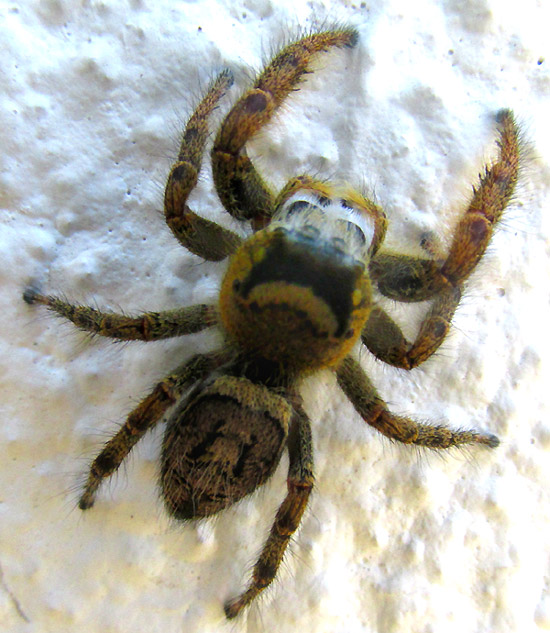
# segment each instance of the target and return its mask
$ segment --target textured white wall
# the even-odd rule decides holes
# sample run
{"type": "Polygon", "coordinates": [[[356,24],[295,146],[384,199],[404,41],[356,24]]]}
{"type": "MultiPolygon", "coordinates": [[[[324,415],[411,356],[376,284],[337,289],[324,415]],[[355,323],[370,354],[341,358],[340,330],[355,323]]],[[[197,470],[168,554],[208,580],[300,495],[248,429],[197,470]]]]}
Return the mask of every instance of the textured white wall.
{"type": "MultiPolygon", "coordinates": [[[[3,51],[0,78],[0,232],[1,372],[0,619],[3,631],[124,633],[246,631],[381,632],[489,632],[550,630],[549,565],[549,463],[548,350],[550,215],[550,74],[549,5],[541,0],[499,1],[374,0],[370,2],[261,0],[85,2],[23,0],[0,3],[0,36],[3,51]],[[90,339],[20,299],[23,286],[32,278],[46,290],[79,301],[129,311],[169,308],[214,299],[223,266],[202,262],[179,247],[161,219],[162,189],[182,124],[211,75],[228,65],[238,79],[227,104],[240,92],[271,49],[298,29],[335,20],[355,25],[362,35],[358,49],[321,58],[318,72],[286,106],[279,120],[253,142],[260,167],[280,186],[289,176],[307,171],[346,180],[374,193],[392,220],[388,243],[416,253],[421,232],[436,229],[446,240],[483,163],[495,153],[494,113],[501,107],[513,107],[530,144],[518,193],[456,317],[454,332],[437,357],[410,375],[386,367],[362,353],[362,362],[395,412],[496,432],[503,440],[498,451],[455,452],[443,459],[390,444],[361,422],[328,374],[309,381],[304,390],[315,436],[317,486],[309,511],[275,586],[239,622],[227,624],[221,604],[241,588],[284,492],[286,460],[266,489],[208,524],[179,526],[168,522],[156,493],[156,467],[161,428],[145,439],[85,516],[74,508],[89,460],[154,382],[191,353],[215,346],[215,336],[204,334],[166,343],[121,345],[90,339]]],[[[230,227],[236,224],[220,209],[207,171],[191,202],[196,210],[230,227]]],[[[411,334],[422,312],[409,306],[397,312],[411,334]]]]}

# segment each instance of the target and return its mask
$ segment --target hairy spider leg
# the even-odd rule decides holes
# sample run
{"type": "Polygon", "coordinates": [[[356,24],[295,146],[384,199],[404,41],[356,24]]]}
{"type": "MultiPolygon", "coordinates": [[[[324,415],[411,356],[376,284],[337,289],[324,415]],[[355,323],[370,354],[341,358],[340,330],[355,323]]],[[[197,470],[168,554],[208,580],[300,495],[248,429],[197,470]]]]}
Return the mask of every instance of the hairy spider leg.
{"type": "Polygon", "coordinates": [[[359,35],[353,27],[311,34],[283,48],[257,78],[252,87],[237,101],[224,120],[215,139],[211,157],[215,186],[221,201],[228,212],[238,219],[251,220],[254,228],[260,228],[266,224],[273,213],[275,205],[275,195],[253,165],[246,153],[245,145],[261,127],[271,120],[276,110],[287,96],[296,89],[303,76],[310,72],[310,62],[316,54],[334,47],[354,47],[359,35]]]}
{"type": "Polygon", "coordinates": [[[430,309],[422,321],[417,335],[413,343],[409,342],[402,333],[401,329],[389,315],[378,305],[374,306],[364,327],[361,335],[363,343],[367,346],[370,352],[386,363],[402,369],[413,369],[431,357],[438,349],[449,332],[451,322],[462,295],[462,287],[456,286],[441,290],[434,300],[430,309]]]}
{"type": "Polygon", "coordinates": [[[233,82],[233,76],[229,70],[225,70],[213,81],[206,94],[188,121],[182,137],[178,158],[172,167],[165,187],[164,208],[166,222],[179,242],[191,252],[209,261],[220,261],[235,251],[242,241],[238,235],[221,226],[194,213],[186,204],[189,195],[196,185],[201,166],[205,145],[209,135],[208,120],[210,115],[233,82]]]}
{"type": "Polygon", "coordinates": [[[367,423],[388,438],[407,444],[414,444],[423,446],[433,449],[446,449],[456,446],[468,444],[479,444],[494,448],[499,445],[499,440],[494,434],[485,434],[470,430],[462,430],[456,431],[441,425],[433,425],[416,422],[410,419],[392,414],[372,383],[357,361],[348,355],[336,370],[338,383],[356,410],[367,423]]]}
{"type": "Polygon", "coordinates": [[[287,482],[288,493],[277,511],[274,523],[259,558],[254,567],[251,581],[247,589],[237,598],[226,603],[225,610],[227,618],[234,618],[273,581],[291,538],[298,527],[307,505],[314,481],[313,468],[313,455],[310,422],[302,407],[293,402],[294,414],[290,425],[288,438],[289,466],[287,482]]]}
{"type": "Polygon", "coordinates": [[[195,333],[217,324],[217,312],[214,306],[203,304],[158,312],[146,312],[137,317],[132,317],[122,314],[100,311],[91,307],[71,304],[54,296],[44,295],[33,288],[27,288],[22,296],[28,304],[40,303],[46,306],[50,310],[69,320],[79,329],[106,337],[127,341],[131,340],[152,341],[195,333]]]}
{"type": "Polygon", "coordinates": [[[78,505],[80,509],[85,510],[93,506],[97,490],[104,479],[110,476],[115,472],[137,442],[151,429],[157,424],[169,407],[173,405],[189,386],[203,378],[214,369],[218,367],[227,359],[223,352],[218,351],[207,354],[199,354],[194,356],[157,384],[153,390],[129,415],[126,421],[115,435],[107,442],[102,450],[92,462],[86,484],[78,505]]]}
{"type": "Polygon", "coordinates": [[[408,302],[421,301],[435,297],[434,304],[422,323],[417,337],[413,343],[408,342],[397,325],[380,307],[374,307],[362,333],[363,342],[373,354],[386,363],[405,369],[412,369],[426,360],[437,350],[448,333],[451,320],[460,300],[464,283],[484,254],[495,228],[512,196],[517,182],[520,159],[519,132],[511,110],[503,110],[498,113],[500,155],[493,165],[486,167],[478,188],[474,188],[472,200],[456,227],[449,254],[445,260],[424,259],[381,252],[372,260],[369,270],[381,293],[398,301],[408,302]]]}

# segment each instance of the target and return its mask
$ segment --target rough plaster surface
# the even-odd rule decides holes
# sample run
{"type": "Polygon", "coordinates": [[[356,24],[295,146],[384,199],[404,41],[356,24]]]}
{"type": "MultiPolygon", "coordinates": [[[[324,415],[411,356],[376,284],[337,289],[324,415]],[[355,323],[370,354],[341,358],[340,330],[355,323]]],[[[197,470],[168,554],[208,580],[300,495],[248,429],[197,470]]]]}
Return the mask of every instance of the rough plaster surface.
{"type": "MultiPolygon", "coordinates": [[[[550,559],[548,361],[550,193],[550,76],[549,5],[544,0],[459,2],[451,0],[340,2],[247,0],[79,2],[26,0],[0,3],[0,138],[1,378],[0,619],[3,631],[123,633],[249,631],[380,632],[527,632],[550,629],[549,564],[550,559]],[[361,35],[359,48],[320,58],[318,71],[288,103],[278,120],[256,139],[251,150],[263,171],[279,186],[291,175],[306,172],[348,181],[376,195],[391,219],[390,245],[415,253],[423,230],[440,231],[445,243],[485,160],[494,155],[494,114],[501,106],[514,108],[528,142],[521,187],[456,316],[454,332],[437,356],[411,375],[383,366],[362,353],[362,362],[395,412],[493,431],[503,439],[498,451],[456,452],[444,459],[390,444],[362,423],[328,374],[307,382],[304,392],[315,435],[317,487],[310,508],[277,582],[242,620],[229,624],[224,620],[221,603],[241,589],[284,492],[286,460],[266,488],[209,524],[180,526],[168,522],[156,493],[156,468],[161,428],[147,437],[101,493],[95,507],[84,515],[74,508],[89,460],[156,380],[187,356],[217,344],[215,335],[204,334],[159,344],[116,345],[90,339],[20,299],[28,280],[75,300],[127,311],[170,308],[214,299],[224,265],[204,263],[178,246],[160,216],[163,183],[177,145],[178,131],[209,78],[226,65],[236,73],[236,85],[224,107],[240,92],[271,49],[298,29],[336,20],[356,25],[361,35]]],[[[216,199],[207,169],[191,203],[198,212],[235,227],[216,199]]],[[[396,310],[408,334],[413,334],[424,305],[396,310]]]]}

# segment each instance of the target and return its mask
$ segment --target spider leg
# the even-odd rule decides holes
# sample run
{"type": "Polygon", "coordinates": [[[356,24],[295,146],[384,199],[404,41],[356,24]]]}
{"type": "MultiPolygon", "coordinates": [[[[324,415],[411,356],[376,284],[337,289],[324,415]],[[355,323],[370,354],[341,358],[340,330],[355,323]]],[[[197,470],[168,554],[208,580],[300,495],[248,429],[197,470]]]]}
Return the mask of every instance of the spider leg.
{"type": "MultiPolygon", "coordinates": [[[[375,306],[362,332],[362,340],[369,350],[382,361],[400,368],[411,369],[428,359],[439,347],[448,333],[452,318],[460,300],[464,283],[481,259],[491,238],[493,231],[512,195],[517,181],[520,155],[517,126],[510,110],[499,112],[499,158],[491,167],[487,167],[468,208],[456,227],[450,251],[446,258],[426,259],[386,253],[381,253],[373,257],[369,266],[369,272],[382,294],[398,301],[411,302],[434,299],[432,307],[423,321],[415,341],[409,344],[400,329],[381,307],[375,306]]],[[[423,245],[425,250],[439,256],[439,247],[433,238],[425,237],[423,245]]]]}
{"type": "Polygon", "coordinates": [[[443,261],[405,256],[382,252],[371,260],[369,271],[382,294],[398,301],[421,301],[432,297],[446,289],[460,288],[479,262],[485,251],[495,228],[512,196],[517,182],[520,158],[519,133],[511,110],[503,110],[498,114],[500,155],[494,164],[486,168],[479,185],[474,191],[470,205],[456,226],[449,254],[443,261]]]}
{"type": "Polygon", "coordinates": [[[24,291],[23,298],[29,304],[40,303],[48,307],[48,309],[69,320],[79,329],[103,336],[123,340],[135,340],[150,341],[185,335],[201,331],[216,324],[217,319],[215,306],[203,304],[159,312],[146,312],[137,317],[132,317],[111,312],[103,312],[91,307],[71,304],[54,296],[44,295],[32,288],[28,288],[24,291]]]}
{"type": "Polygon", "coordinates": [[[222,203],[229,213],[239,219],[252,220],[260,226],[273,214],[275,197],[246,154],[245,145],[261,127],[271,120],[276,110],[290,93],[295,90],[304,74],[310,72],[310,62],[317,53],[326,51],[332,47],[353,47],[357,41],[358,35],[355,29],[345,28],[311,34],[283,48],[257,78],[253,86],[236,103],[223,121],[216,138],[212,152],[212,163],[215,186],[222,203]]]}
{"type": "Polygon", "coordinates": [[[439,347],[449,331],[452,318],[461,298],[461,290],[458,286],[442,290],[435,298],[429,311],[423,320],[418,335],[413,343],[409,343],[402,333],[400,328],[382,308],[375,306],[372,310],[361,334],[362,341],[373,354],[385,363],[404,369],[412,369],[428,359],[439,347]]]}
{"type": "Polygon", "coordinates": [[[184,130],[178,157],[169,174],[165,190],[164,207],[166,222],[179,242],[190,251],[206,260],[215,261],[223,259],[235,251],[242,241],[238,235],[194,213],[186,204],[189,194],[196,185],[201,166],[205,145],[209,135],[208,118],[233,82],[232,74],[227,70],[219,74],[190,118],[184,130]]]}
{"type": "Polygon", "coordinates": [[[225,604],[225,615],[230,619],[235,617],[273,581],[290,540],[299,525],[307,504],[314,480],[313,471],[313,457],[310,422],[305,413],[300,406],[294,406],[294,415],[289,429],[288,446],[290,461],[287,482],[288,492],[276,515],[274,523],[259,558],[254,567],[252,579],[247,589],[237,598],[225,604]]]}
{"type": "Polygon", "coordinates": [[[498,446],[499,440],[495,435],[479,433],[472,430],[455,431],[442,425],[433,425],[416,422],[410,419],[392,414],[388,409],[386,404],[380,397],[376,389],[357,361],[348,355],[338,368],[336,372],[338,383],[357,411],[366,422],[388,438],[407,444],[414,444],[428,447],[434,449],[446,449],[456,446],[467,444],[480,444],[492,448],[498,446]]]}
{"type": "Polygon", "coordinates": [[[197,354],[157,384],[151,393],[131,412],[126,421],[119,430],[105,445],[101,451],[92,462],[84,491],[79,501],[79,508],[83,510],[89,509],[94,503],[97,490],[102,481],[115,472],[137,442],[144,436],[147,431],[155,426],[169,407],[173,405],[191,384],[203,378],[212,370],[222,364],[225,359],[224,353],[219,351],[208,354],[197,354]]]}
{"type": "Polygon", "coordinates": [[[450,286],[449,281],[441,273],[443,262],[440,260],[421,258],[382,251],[372,258],[369,264],[369,272],[371,280],[376,284],[381,294],[397,301],[404,302],[416,302],[430,299],[450,286]]]}

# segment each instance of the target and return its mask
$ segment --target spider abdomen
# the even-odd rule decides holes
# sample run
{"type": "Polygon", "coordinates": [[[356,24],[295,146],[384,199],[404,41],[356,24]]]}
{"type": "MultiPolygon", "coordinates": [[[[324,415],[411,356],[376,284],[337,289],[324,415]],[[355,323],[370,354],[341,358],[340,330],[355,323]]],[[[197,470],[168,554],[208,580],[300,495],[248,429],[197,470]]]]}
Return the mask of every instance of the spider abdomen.
{"type": "Polygon", "coordinates": [[[161,485],[167,509],[173,515],[182,520],[209,516],[232,504],[265,483],[277,466],[285,443],[292,409],[288,402],[267,388],[240,377],[222,376],[193,394],[178,407],[168,422],[163,442],[161,477],[161,485]]]}

